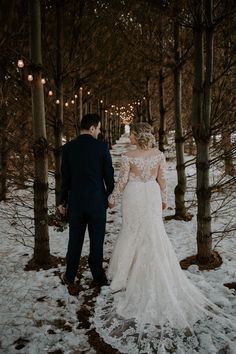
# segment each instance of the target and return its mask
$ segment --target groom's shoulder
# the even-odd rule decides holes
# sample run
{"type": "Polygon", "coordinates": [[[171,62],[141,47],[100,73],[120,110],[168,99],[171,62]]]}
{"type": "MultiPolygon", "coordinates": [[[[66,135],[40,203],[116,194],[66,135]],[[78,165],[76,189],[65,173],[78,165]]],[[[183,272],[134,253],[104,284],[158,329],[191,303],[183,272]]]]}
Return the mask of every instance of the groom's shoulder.
{"type": "Polygon", "coordinates": [[[70,148],[76,144],[76,142],[77,138],[75,138],[69,141],[64,144],[63,143],[62,149],[64,150],[68,150],[66,149],[70,148]]]}
{"type": "Polygon", "coordinates": [[[95,139],[97,147],[98,147],[103,150],[107,150],[108,148],[108,144],[102,140],[95,139]]]}

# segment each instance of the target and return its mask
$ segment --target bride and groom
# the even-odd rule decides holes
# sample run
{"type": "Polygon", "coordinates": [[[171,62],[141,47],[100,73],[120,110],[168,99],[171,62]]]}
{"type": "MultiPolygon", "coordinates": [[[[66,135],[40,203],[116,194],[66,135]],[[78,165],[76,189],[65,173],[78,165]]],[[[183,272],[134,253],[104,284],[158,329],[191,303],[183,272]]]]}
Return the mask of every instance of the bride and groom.
{"type": "Polygon", "coordinates": [[[94,322],[97,331],[107,343],[125,353],[215,353],[209,347],[209,340],[212,348],[227,348],[234,351],[235,327],[232,318],[223,314],[221,310],[206,298],[188,279],[180,267],[178,260],[166,233],[162,218],[162,210],[167,206],[165,157],[155,146],[155,140],[149,124],[145,123],[134,124],[131,128],[130,139],[132,144],[136,145],[136,149],[128,152],[122,156],[119,176],[114,188],[113,170],[110,154],[106,144],[96,139],[100,130],[100,120],[98,115],[90,114],[83,117],[81,124],[81,136],[63,146],[62,163],[62,186],[60,211],[64,213],[63,204],[68,202],[70,225],[66,272],[63,279],[69,286],[73,286],[78,267],[86,226],[88,225],[90,244],[89,264],[95,285],[102,286],[108,283],[102,266],[104,238],[107,206],[114,208],[120,195],[122,195],[122,226],[113,251],[107,274],[111,286],[102,288],[95,307],[94,322]]]}

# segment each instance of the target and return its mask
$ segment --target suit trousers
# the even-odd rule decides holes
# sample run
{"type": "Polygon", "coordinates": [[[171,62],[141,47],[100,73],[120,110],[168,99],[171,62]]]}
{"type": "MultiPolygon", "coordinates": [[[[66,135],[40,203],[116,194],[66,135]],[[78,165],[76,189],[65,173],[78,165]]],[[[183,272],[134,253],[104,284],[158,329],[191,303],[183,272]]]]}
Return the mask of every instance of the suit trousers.
{"type": "Polygon", "coordinates": [[[88,260],[90,269],[94,280],[99,281],[104,277],[104,272],[102,264],[103,262],[103,247],[105,232],[106,218],[106,214],[102,215],[99,215],[87,213],[83,213],[75,219],[71,220],[69,224],[69,239],[67,252],[66,259],[66,277],[69,282],[73,282],[77,274],[84,240],[86,228],[88,227],[88,231],[90,240],[90,249],[89,256],[88,260]]]}

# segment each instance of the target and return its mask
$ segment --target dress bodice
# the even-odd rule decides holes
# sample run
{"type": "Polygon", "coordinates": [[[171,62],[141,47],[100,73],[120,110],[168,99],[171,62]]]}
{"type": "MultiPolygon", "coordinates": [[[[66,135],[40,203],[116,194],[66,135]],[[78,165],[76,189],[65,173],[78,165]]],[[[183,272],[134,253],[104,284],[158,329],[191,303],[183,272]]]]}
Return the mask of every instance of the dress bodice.
{"type": "Polygon", "coordinates": [[[135,151],[129,152],[123,155],[121,159],[121,164],[119,176],[113,192],[109,198],[109,203],[114,203],[119,195],[123,192],[127,183],[130,182],[140,182],[145,183],[151,181],[157,181],[160,187],[162,200],[165,204],[167,200],[166,185],[166,164],[164,154],[155,148],[147,151],[135,151]]]}

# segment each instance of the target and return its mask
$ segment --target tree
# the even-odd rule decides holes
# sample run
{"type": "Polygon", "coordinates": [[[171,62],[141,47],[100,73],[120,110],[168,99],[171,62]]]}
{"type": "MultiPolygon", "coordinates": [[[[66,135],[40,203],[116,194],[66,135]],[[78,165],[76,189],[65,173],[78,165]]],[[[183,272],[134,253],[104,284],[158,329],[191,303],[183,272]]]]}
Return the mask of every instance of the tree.
{"type": "Polygon", "coordinates": [[[206,264],[210,262],[212,257],[212,248],[211,217],[210,208],[211,190],[209,184],[209,147],[211,135],[211,125],[210,121],[211,115],[211,97],[213,66],[213,38],[212,5],[212,0],[201,1],[194,1],[194,6],[195,10],[194,16],[195,20],[193,28],[194,50],[194,73],[193,96],[192,119],[192,129],[194,138],[196,143],[197,153],[196,159],[197,177],[197,200],[198,204],[197,209],[197,258],[200,264],[206,264]],[[205,27],[203,20],[204,16],[206,19],[205,27]],[[204,54],[204,37],[205,39],[205,47],[206,49],[204,54]]]}
{"type": "Polygon", "coordinates": [[[31,67],[33,76],[32,89],[32,107],[33,129],[34,143],[33,141],[34,161],[34,211],[35,233],[35,243],[33,260],[34,260],[36,264],[43,265],[49,263],[50,255],[48,229],[48,222],[47,224],[48,212],[47,204],[48,196],[48,170],[47,143],[45,119],[44,94],[42,80],[42,64],[41,41],[41,23],[40,0],[29,0],[30,30],[31,67]]]}
{"type": "MultiPolygon", "coordinates": [[[[175,133],[176,155],[176,160],[177,178],[178,182],[175,188],[175,216],[184,218],[186,215],[185,200],[184,200],[186,189],[186,178],[184,160],[184,140],[182,122],[182,79],[181,56],[180,31],[180,26],[176,18],[174,21],[174,56],[175,60],[174,69],[174,101],[175,123],[175,133]]],[[[178,13],[178,6],[175,6],[175,13],[178,13]]]]}

